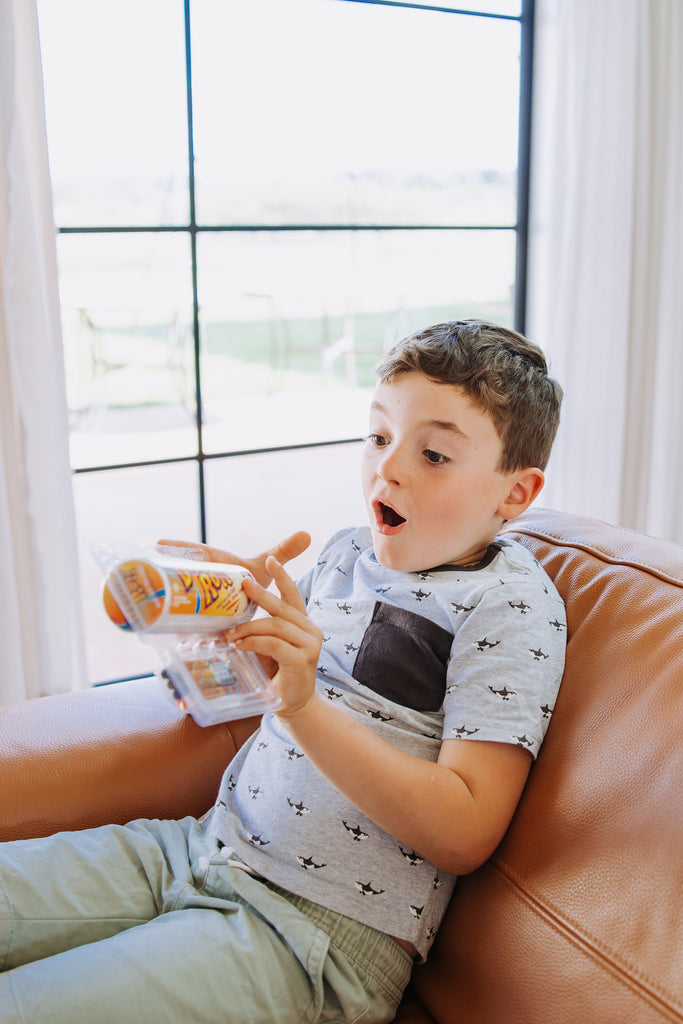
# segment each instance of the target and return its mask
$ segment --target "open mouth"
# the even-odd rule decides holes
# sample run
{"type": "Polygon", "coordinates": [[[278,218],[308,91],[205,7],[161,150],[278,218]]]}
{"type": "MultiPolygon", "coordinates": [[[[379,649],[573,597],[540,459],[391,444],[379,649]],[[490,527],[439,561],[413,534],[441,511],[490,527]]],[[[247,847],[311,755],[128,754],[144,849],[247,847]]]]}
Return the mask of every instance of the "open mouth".
{"type": "Polygon", "coordinates": [[[383,525],[392,528],[398,527],[405,523],[406,519],[399,514],[396,510],[380,501],[379,504],[379,512],[383,525]]]}

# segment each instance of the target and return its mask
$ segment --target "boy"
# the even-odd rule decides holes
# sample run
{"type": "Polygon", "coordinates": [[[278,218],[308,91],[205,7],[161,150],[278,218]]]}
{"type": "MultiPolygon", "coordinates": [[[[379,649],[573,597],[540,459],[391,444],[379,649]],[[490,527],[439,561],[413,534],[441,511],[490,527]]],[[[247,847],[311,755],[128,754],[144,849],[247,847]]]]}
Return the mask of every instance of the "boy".
{"type": "MultiPolygon", "coordinates": [[[[69,1020],[79,1010],[88,1020],[391,1021],[415,959],[425,959],[458,875],[474,869],[494,850],[506,829],[544,735],[564,666],[565,621],[562,603],[548,578],[522,546],[496,537],[502,523],[522,513],[538,494],[558,421],[561,390],[548,376],[543,353],[518,334],[483,322],[468,321],[436,326],[400,342],[380,366],[362,464],[362,484],[371,526],[341,531],[325,546],[317,565],[296,586],[280,564],[304,550],[306,535],[294,535],[273,553],[245,562],[257,579],[244,587],[266,614],[230,631],[234,644],[263,658],[283,702],[227,767],[215,806],[202,822],[141,822],[0,848],[0,878],[6,878],[12,920],[6,974],[0,976],[0,1020],[69,1020]],[[264,589],[273,578],[280,595],[264,589]],[[59,902],[59,913],[40,904],[59,902]]],[[[239,561],[232,555],[207,549],[212,560],[239,561]]]]}

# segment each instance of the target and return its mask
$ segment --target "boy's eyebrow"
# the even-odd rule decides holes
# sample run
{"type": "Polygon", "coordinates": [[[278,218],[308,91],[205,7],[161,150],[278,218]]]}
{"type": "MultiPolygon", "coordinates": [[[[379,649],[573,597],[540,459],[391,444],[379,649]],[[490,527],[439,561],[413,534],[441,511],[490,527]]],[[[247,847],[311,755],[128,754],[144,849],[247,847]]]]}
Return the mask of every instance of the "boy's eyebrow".
{"type": "MultiPolygon", "coordinates": [[[[424,426],[441,430],[454,434],[469,441],[468,435],[455,423],[451,421],[434,420],[425,421],[424,426]]],[[[371,410],[386,414],[386,410],[380,402],[373,400],[371,404],[371,410]]]]}
{"type": "Polygon", "coordinates": [[[456,435],[467,439],[467,435],[458,426],[458,425],[450,421],[431,420],[424,425],[431,427],[456,434],[456,435]]]}

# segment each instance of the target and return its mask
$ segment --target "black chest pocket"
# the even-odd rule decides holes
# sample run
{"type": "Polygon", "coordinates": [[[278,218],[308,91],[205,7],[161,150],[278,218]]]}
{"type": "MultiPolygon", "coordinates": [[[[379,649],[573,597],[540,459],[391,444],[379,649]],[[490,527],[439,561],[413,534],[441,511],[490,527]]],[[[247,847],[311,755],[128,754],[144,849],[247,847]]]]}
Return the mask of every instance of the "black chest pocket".
{"type": "Polygon", "coordinates": [[[376,602],[372,619],[364,635],[353,669],[354,678],[377,693],[398,704],[418,711],[429,712],[438,711],[443,703],[446,687],[446,670],[453,638],[451,633],[423,616],[382,602],[376,602]]]}

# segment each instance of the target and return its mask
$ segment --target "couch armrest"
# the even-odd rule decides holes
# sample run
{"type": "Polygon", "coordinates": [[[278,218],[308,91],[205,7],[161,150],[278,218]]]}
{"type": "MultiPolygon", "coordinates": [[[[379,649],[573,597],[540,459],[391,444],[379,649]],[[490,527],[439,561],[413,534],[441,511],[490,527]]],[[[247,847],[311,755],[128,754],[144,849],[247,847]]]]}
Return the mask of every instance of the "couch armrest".
{"type": "Polygon", "coordinates": [[[240,745],[258,727],[258,717],[204,728],[197,726],[191,718],[178,716],[157,680],[146,679],[31,700],[0,708],[0,841],[42,835],[65,829],[78,829],[110,822],[123,823],[138,817],[181,817],[187,814],[200,815],[213,804],[222,772],[240,745]]]}

